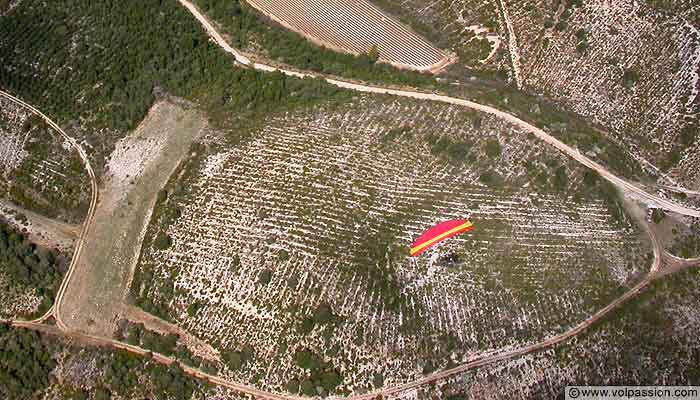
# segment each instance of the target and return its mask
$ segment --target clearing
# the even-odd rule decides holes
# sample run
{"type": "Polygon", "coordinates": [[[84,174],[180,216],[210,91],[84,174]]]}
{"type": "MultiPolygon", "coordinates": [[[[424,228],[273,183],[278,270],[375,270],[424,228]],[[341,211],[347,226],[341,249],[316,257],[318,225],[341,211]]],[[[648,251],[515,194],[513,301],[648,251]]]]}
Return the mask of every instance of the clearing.
{"type": "Polygon", "coordinates": [[[104,185],[99,192],[99,201],[93,222],[89,228],[85,250],[76,266],[76,270],[59,307],[61,318],[69,328],[92,334],[110,337],[118,319],[125,315],[125,296],[133,266],[137,259],[145,228],[148,223],[159,191],[183,157],[187,156],[192,142],[197,139],[205,126],[205,121],[199,113],[162,100],[153,106],[147,117],[134,133],[120,141],[108,162],[104,185]]]}

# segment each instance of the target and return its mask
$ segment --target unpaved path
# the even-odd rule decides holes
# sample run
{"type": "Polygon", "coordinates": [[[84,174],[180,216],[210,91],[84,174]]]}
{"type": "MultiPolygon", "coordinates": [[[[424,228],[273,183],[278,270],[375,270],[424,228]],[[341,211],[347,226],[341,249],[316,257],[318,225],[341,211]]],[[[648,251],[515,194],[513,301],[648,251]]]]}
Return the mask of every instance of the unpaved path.
{"type": "Polygon", "coordinates": [[[0,215],[4,215],[18,226],[27,229],[30,240],[43,246],[51,248],[57,248],[63,251],[69,251],[77,238],[80,230],[80,226],[72,225],[64,222],[49,218],[18,206],[0,198],[0,215]],[[12,216],[10,212],[17,214],[21,214],[26,217],[27,223],[20,222],[16,217],[12,216]]]}
{"type": "Polygon", "coordinates": [[[499,4],[508,33],[508,46],[513,72],[513,78],[518,89],[521,89],[522,85],[520,54],[518,48],[516,36],[507,6],[506,0],[499,0],[499,4]]]}
{"type": "MultiPolygon", "coordinates": [[[[386,94],[460,105],[491,114],[504,119],[528,131],[588,167],[596,171],[626,193],[633,193],[640,199],[677,213],[696,217],[700,217],[699,211],[647,193],[643,190],[613,175],[604,168],[540,129],[512,115],[492,107],[461,99],[434,94],[370,86],[322,77],[329,83],[340,87],[363,92],[386,94]]],[[[654,245],[654,261],[649,274],[645,278],[623,295],[576,326],[567,331],[541,342],[508,351],[496,352],[475,359],[465,364],[427,376],[416,381],[366,394],[350,397],[350,399],[371,399],[395,394],[446,378],[474,368],[538,351],[563,342],[579,334],[604,317],[611,311],[635,296],[654,279],[658,277],[662,258],[662,251],[659,243],[652,231],[647,230],[654,245]]],[[[67,335],[100,345],[106,345],[143,355],[151,353],[141,348],[99,336],[67,331],[65,324],[61,324],[60,313],[56,313],[58,330],[53,327],[35,322],[9,321],[15,326],[39,330],[52,334],[67,335]]],[[[286,400],[299,400],[299,396],[283,395],[262,391],[250,386],[228,381],[220,377],[207,374],[197,369],[183,366],[183,370],[191,375],[221,386],[262,399],[286,400]]],[[[184,6],[199,20],[212,38],[227,52],[234,55],[236,62],[264,71],[277,71],[278,69],[264,64],[254,63],[227,44],[223,38],[197,9],[188,0],[178,0],[184,6]]],[[[299,77],[317,77],[313,74],[279,69],[283,74],[299,77]]],[[[172,363],[174,359],[158,354],[153,354],[154,360],[167,364],[172,363]]],[[[53,126],[56,125],[32,107],[23,103],[17,103],[28,106],[53,126]]],[[[92,222],[94,211],[92,204],[86,222],[92,222]]],[[[86,223],[81,234],[80,248],[85,237],[86,223]]],[[[95,178],[85,156],[85,161],[92,178],[95,178]]],[[[71,269],[63,284],[62,289],[70,279],[71,269]]],[[[92,196],[96,203],[96,186],[92,196]]],[[[59,292],[58,305],[63,294],[59,292]]],[[[85,153],[80,148],[81,158],[85,153]]],[[[18,100],[6,94],[13,101],[18,100]]],[[[79,257],[75,256],[73,262],[79,257]]]]}
{"type": "Polygon", "coordinates": [[[217,361],[221,358],[219,352],[210,345],[191,334],[179,326],[166,321],[144,311],[140,308],[133,306],[128,306],[125,317],[131,322],[143,324],[146,329],[157,332],[164,335],[173,334],[179,337],[178,341],[185,345],[193,354],[202,358],[212,361],[217,361]]]}
{"type": "Polygon", "coordinates": [[[578,151],[550,135],[543,130],[513,115],[490,106],[463,99],[443,95],[368,85],[330,78],[312,73],[294,71],[254,62],[229,45],[202,13],[189,0],[177,0],[186,7],[201,24],[213,40],[227,52],[233,55],[237,63],[262,71],[269,72],[277,71],[289,76],[301,78],[320,78],[332,85],[342,88],[367,93],[385,94],[402,97],[439,102],[462,106],[496,116],[531,133],[546,143],[554,147],[585,166],[596,171],[604,178],[625,192],[636,195],[639,199],[661,208],[681,214],[700,218],[700,211],[674,202],[670,200],[648,193],[642,189],[614,175],[601,165],[585,156],[578,151]]]}
{"type": "Polygon", "coordinates": [[[41,118],[51,127],[63,137],[65,141],[71,145],[78,153],[90,179],[91,189],[91,199],[87,214],[82,226],[74,252],[66,274],[59,289],[54,305],[48,310],[46,314],[35,320],[39,322],[43,321],[52,316],[56,317],[57,325],[65,330],[65,324],[63,326],[59,313],[55,311],[59,308],[64,295],[66,286],[70,281],[75,269],[77,263],[83,250],[85,239],[88,233],[88,227],[93,220],[97,203],[97,180],[88,158],[87,154],[75,139],[66,134],[58,125],[40,111],[29,104],[3,91],[0,91],[0,96],[25,108],[41,118]]]}

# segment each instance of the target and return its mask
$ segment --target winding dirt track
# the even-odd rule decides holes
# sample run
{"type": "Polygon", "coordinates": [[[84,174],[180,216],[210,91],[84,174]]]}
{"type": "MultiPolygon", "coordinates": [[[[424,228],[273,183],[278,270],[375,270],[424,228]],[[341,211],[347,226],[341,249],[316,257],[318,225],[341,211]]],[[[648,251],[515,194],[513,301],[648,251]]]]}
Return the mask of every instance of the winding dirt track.
{"type": "Polygon", "coordinates": [[[56,320],[58,327],[63,330],[67,330],[67,328],[61,319],[58,310],[64,295],[66,287],[72,275],[83,248],[89,225],[92,223],[97,203],[97,180],[86,153],[82,147],[73,138],[68,135],[54,122],[36,108],[4,91],[0,91],[0,97],[4,98],[31,111],[33,113],[41,118],[67,141],[78,153],[90,178],[91,190],[91,199],[90,204],[86,218],[81,228],[72,259],[65,277],[62,282],[53,306],[42,316],[33,321],[36,322],[42,322],[53,316],[56,320]]]}
{"type": "MultiPolygon", "coordinates": [[[[696,210],[650,194],[614,175],[597,163],[538,128],[510,114],[488,106],[462,99],[435,94],[371,86],[323,77],[314,74],[285,70],[254,62],[230,46],[193,4],[186,0],[178,0],[200,22],[211,37],[225,51],[233,55],[238,63],[266,72],[278,71],[284,74],[301,78],[319,77],[336,86],[361,92],[387,94],[402,97],[441,102],[463,106],[494,115],[529,131],[542,140],[568,155],[582,164],[592,169],[625,192],[667,210],[694,217],[700,217],[700,210],[696,210]]],[[[14,326],[41,331],[45,333],[71,337],[89,343],[120,349],[141,355],[151,355],[155,361],[166,364],[174,362],[172,358],[108,338],[92,336],[69,330],[61,320],[58,310],[77,261],[82,251],[88,227],[93,221],[97,198],[97,182],[86,153],[75,140],[71,138],[56,124],[35,108],[5,92],[0,91],[0,95],[30,110],[42,118],[77,149],[91,179],[92,197],[87,217],[82,227],[74,255],[67,274],[59,290],[54,307],[45,315],[35,321],[16,321],[0,320],[14,326]],[[53,326],[42,323],[51,316],[55,317],[57,325],[53,326]]],[[[491,353],[456,367],[438,372],[412,382],[348,398],[359,400],[373,399],[398,393],[453,376],[468,370],[541,350],[558,344],[578,335],[628,300],[634,297],[653,280],[658,277],[662,258],[662,247],[654,234],[645,223],[644,225],[653,242],[654,260],[651,270],[644,279],[623,295],[576,326],[567,331],[538,343],[511,350],[491,353]]],[[[259,399],[282,400],[301,400],[299,396],[277,394],[260,390],[250,386],[229,381],[221,377],[205,373],[200,370],[182,365],[183,370],[190,375],[259,399]]]]}
{"type": "Polygon", "coordinates": [[[674,202],[649,193],[638,187],[616,176],[599,164],[537,127],[513,115],[490,106],[463,99],[437,94],[367,85],[325,77],[318,74],[294,71],[275,67],[255,62],[229,45],[223,37],[197,8],[189,0],[178,0],[183,6],[187,8],[202,25],[213,40],[223,49],[234,56],[237,63],[265,72],[279,72],[289,76],[301,78],[321,78],[331,85],[350,90],[367,93],[386,94],[401,97],[440,102],[462,106],[493,115],[530,132],[543,141],[556,148],[583,165],[597,172],[604,178],[625,192],[636,195],[639,199],[666,210],[689,216],[700,218],[700,211],[674,202]]]}

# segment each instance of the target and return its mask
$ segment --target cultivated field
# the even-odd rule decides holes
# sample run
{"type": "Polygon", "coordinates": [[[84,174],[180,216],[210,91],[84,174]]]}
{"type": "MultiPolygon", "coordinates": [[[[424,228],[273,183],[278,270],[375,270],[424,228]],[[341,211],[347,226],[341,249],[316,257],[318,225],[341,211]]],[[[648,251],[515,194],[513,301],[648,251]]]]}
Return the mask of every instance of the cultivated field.
{"type": "Polygon", "coordinates": [[[61,318],[70,328],[94,334],[111,337],[118,320],[127,314],[125,298],[129,281],[158,192],[182,158],[188,155],[191,143],[198,137],[204,126],[201,116],[193,110],[187,110],[166,100],[155,104],[146,118],[132,135],[119,141],[106,166],[104,187],[100,187],[99,200],[94,219],[87,236],[87,243],[66,290],[60,309],[61,318]]]}
{"type": "Polygon", "coordinates": [[[69,254],[74,240],[73,226],[47,217],[57,217],[71,222],[80,217],[86,193],[87,178],[83,172],[79,160],[68,145],[42,121],[26,110],[4,99],[0,99],[0,229],[0,317],[25,318],[45,312],[50,306],[61,278],[60,268],[64,267],[63,260],[57,260],[55,249],[69,254]]]}
{"type": "Polygon", "coordinates": [[[396,21],[366,0],[348,1],[336,0],[332,1],[314,0],[305,0],[292,2],[277,0],[246,0],[250,5],[281,24],[318,44],[335,50],[357,54],[368,53],[373,46],[377,46],[380,61],[388,62],[398,67],[425,71],[438,70],[449,62],[448,56],[443,52],[402,24],[396,21]]]}
{"type": "Polygon", "coordinates": [[[470,0],[448,1],[406,0],[377,0],[373,2],[397,15],[424,34],[439,47],[449,49],[459,54],[459,64],[481,69],[507,69],[510,62],[504,28],[499,17],[499,11],[496,0],[470,0]]]}
{"type": "Polygon", "coordinates": [[[454,48],[460,56],[460,63],[470,69],[507,71],[512,83],[530,92],[543,94],[609,131],[612,139],[626,146],[650,173],[662,177],[661,182],[668,184],[676,181],[690,188],[700,188],[698,121],[700,84],[700,35],[697,7],[691,1],[661,2],[628,0],[612,2],[604,0],[529,0],[525,1],[485,0],[432,1],[422,0],[380,0],[379,4],[398,14],[421,31],[438,37],[443,33],[444,42],[440,46],[454,48]],[[483,41],[489,41],[491,54],[483,63],[483,41]]]}
{"type": "Polygon", "coordinates": [[[170,183],[169,195],[157,209],[146,237],[133,290],[140,306],[161,312],[221,351],[230,378],[277,391],[316,393],[359,393],[374,387],[404,382],[494,349],[539,341],[581,320],[613,298],[626,285],[634,281],[648,263],[638,263],[644,252],[635,229],[627,222],[615,220],[597,186],[585,188],[582,171],[504,122],[455,107],[362,97],[346,110],[328,109],[271,117],[248,141],[207,155],[170,183]],[[477,229],[416,258],[408,258],[408,245],[422,231],[443,219],[471,217],[477,229]]]}

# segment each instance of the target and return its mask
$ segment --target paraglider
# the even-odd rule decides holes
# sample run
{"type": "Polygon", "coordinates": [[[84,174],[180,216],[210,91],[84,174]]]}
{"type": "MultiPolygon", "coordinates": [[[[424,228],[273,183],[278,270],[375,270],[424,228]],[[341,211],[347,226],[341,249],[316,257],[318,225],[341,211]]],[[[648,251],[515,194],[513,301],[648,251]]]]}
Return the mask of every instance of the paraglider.
{"type": "Polygon", "coordinates": [[[466,220],[449,220],[441,223],[433,227],[421,235],[412,245],[410,251],[410,256],[416,256],[420,254],[438,243],[444,240],[465,232],[475,229],[472,223],[466,220]]]}

